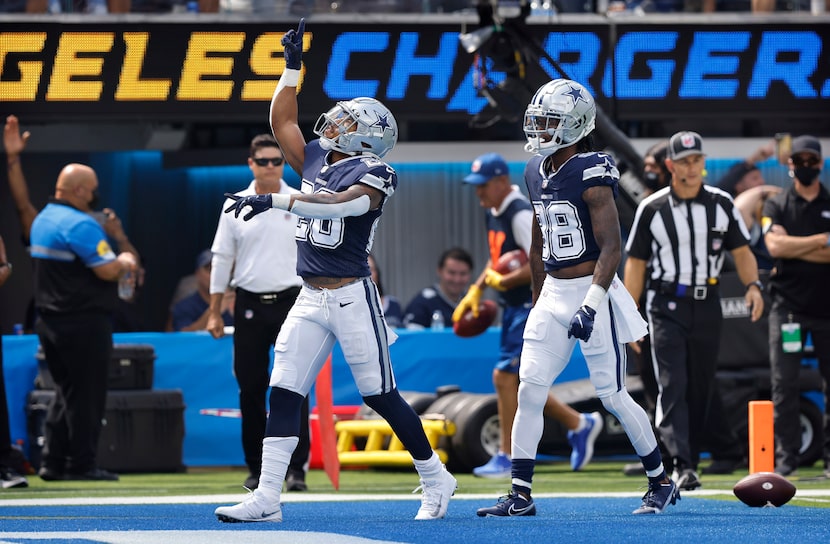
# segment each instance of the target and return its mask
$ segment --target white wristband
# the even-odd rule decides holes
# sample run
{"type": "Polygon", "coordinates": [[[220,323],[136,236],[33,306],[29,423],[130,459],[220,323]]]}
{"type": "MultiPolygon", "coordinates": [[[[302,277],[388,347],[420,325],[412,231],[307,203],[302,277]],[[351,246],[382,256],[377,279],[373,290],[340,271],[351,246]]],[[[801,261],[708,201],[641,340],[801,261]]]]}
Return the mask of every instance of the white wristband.
{"type": "Polygon", "coordinates": [[[275,193],[271,193],[272,201],[272,208],[284,210],[288,211],[290,207],[290,203],[291,195],[287,194],[275,193]]]}
{"type": "Polygon", "coordinates": [[[287,87],[295,87],[298,85],[300,74],[300,70],[290,69],[285,69],[279,80],[271,101],[269,112],[269,118],[273,118],[274,103],[281,90],[287,87]]]}
{"type": "Polygon", "coordinates": [[[592,284],[588,290],[582,304],[589,307],[595,311],[603,301],[607,291],[597,284],[592,284]]]}
{"type": "Polygon", "coordinates": [[[283,88],[288,87],[297,87],[301,71],[294,69],[285,69],[280,77],[277,87],[275,91],[274,96],[276,96],[283,88]]]}

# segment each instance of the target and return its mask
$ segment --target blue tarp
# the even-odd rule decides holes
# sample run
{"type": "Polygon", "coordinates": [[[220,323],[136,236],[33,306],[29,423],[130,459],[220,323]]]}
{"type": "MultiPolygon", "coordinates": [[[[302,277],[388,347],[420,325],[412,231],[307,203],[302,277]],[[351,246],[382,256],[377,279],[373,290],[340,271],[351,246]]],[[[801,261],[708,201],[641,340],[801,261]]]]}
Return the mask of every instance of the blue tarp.
{"type": "MultiPolygon", "coordinates": [[[[232,337],[215,340],[208,333],[118,333],[114,335],[114,343],[153,344],[156,354],[153,388],[158,390],[181,389],[185,405],[185,436],[182,462],[187,466],[243,465],[239,419],[200,415],[200,410],[207,408],[238,408],[237,386],[232,373],[232,337]]],[[[499,328],[492,328],[476,338],[459,338],[448,329],[444,331],[397,331],[400,337],[390,349],[399,390],[431,392],[441,385],[458,385],[463,391],[475,393],[492,393],[491,372],[498,355],[499,328]]],[[[37,335],[3,336],[4,370],[13,443],[27,439],[25,406],[27,394],[32,390],[37,370],[36,354],[38,345],[37,335]]],[[[361,401],[341,352],[336,345],[332,360],[333,399],[335,405],[356,405],[361,401]]],[[[577,346],[570,365],[557,382],[568,381],[587,377],[587,368],[577,346]]]]}

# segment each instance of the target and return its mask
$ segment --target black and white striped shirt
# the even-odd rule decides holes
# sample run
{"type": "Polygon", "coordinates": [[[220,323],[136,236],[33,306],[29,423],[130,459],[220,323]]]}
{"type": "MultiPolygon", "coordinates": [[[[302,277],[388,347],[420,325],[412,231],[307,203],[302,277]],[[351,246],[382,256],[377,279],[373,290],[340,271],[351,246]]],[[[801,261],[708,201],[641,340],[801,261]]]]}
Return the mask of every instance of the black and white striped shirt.
{"type": "Polygon", "coordinates": [[[724,260],[724,250],[733,250],[749,243],[749,233],[730,196],[718,188],[703,184],[696,197],[687,200],[681,199],[668,186],[645,198],[638,206],[626,247],[629,256],[647,261],[651,270],[651,280],[690,286],[703,286],[717,283],[724,260]]]}

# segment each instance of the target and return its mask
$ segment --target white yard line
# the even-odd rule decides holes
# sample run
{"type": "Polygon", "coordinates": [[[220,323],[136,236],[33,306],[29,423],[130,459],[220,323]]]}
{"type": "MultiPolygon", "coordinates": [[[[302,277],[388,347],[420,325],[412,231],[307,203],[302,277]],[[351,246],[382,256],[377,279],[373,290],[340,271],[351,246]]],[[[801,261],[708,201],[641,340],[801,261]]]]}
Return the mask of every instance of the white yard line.
{"type": "MultiPolygon", "coordinates": [[[[95,497],[16,499],[0,500],[0,508],[4,506],[51,506],[64,505],[68,506],[103,505],[168,504],[218,504],[239,502],[247,496],[243,494],[238,494],[138,497],[95,497]]],[[[300,502],[337,502],[406,500],[420,500],[420,494],[304,494],[290,493],[282,495],[281,502],[285,503],[300,502]]],[[[534,494],[534,498],[577,498],[598,497],[621,498],[642,496],[644,491],[637,492],[575,493],[544,493],[534,494]]],[[[819,502],[830,501],[830,489],[797,490],[795,499],[815,499],[819,502]]],[[[701,489],[693,491],[680,491],[683,497],[701,497],[717,495],[729,495],[733,492],[729,489],[701,489]]],[[[457,493],[452,500],[484,500],[493,499],[497,494],[469,494],[457,493]]]]}

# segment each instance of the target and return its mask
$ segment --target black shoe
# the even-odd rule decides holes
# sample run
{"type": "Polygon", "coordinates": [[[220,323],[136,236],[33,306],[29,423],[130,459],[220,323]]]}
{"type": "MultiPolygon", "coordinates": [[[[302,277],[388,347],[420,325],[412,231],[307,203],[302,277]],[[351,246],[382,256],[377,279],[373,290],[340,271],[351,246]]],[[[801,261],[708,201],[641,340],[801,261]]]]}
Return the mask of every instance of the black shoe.
{"type": "Polygon", "coordinates": [[[28,487],[28,482],[26,478],[18,473],[14,470],[8,467],[0,465],[0,482],[2,489],[19,488],[28,487]]]}
{"type": "Polygon", "coordinates": [[[119,481],[119,475],[99,468],[94,468],[82,473],[74,473],[68,472],[63,476],[63,480],[68,481],[119,481]]]}
{"type": "Polygon", "coordinates": [[[63,472],[46,466],[42,466],[39,471],[38,474],[41,479],[45,481],[60,481],[64,479],[64,475],[63,472]]]}
{"type": "Polygon", "coordinates": [[[249,474],[244,483],[244,487],[251,491],[255,490],[258,486],[259,482],[259,475],[249,474]]]}
{"type": "Polygon", "coordinates": [[[288,473],[286,480],[286,489],[289,491],[305,491],[308,489],[304,478],[304,474],[300,473],[288,473]]]}
{"type": "Polygon", "coordinates": [[[785,477],[798,477],[798,472],[796,468],[792,468],[786,465],[778,465],[775,469],[775,473],[785,477]]]}
{"type": "Polygon", "coordinates": [[[701,470],[701,474],[707,474],[724,475],[731,474],[735,471],[737,466],[739,463],[736,461],[724,459],[714,460],[709,466],[705,467],[701,470]]]}
{"type": "Polygon", "coordinates": [[[678,471],[677,468],[673,473],[672,478],[676,483],[677,488],[690,491],[702,487],[702,485],[696,472],[690,468],[685,468],[678,471]]]}

